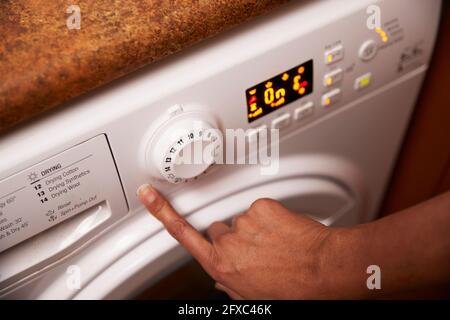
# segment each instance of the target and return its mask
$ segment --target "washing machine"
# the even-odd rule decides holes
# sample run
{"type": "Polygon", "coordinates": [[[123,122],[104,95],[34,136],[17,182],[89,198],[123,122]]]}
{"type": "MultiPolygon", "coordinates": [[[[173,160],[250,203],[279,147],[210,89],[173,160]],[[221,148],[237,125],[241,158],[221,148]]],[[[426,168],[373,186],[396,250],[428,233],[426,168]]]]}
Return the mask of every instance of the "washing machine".
{"type": "Polygon", "coordinates": [[[275,198],[293,210],[304,213],[329,226],[347,226],[370,221],[376,217],[430,60],[440,19],[441,1],[435,0],[329,0],[325,1],[295,1],[282,8],[145,68],[69,103],[63,107],[0,137],[0,296],[4,299],[108,299],[130,298],[157,282],[189,259],[189,255],[142,206],[135,194],[139,186],[149,182],[168,197],[176,209],[202,232],[216,220],[226,220],[246,210],[257,198],[275,198]],[[226,138],[231,131],[246,147],[226,161],[192,164],[175,162],[189,146],[198,145],[210,131],[226,138]],[[256,152],[250,148],[253,142],[264,147],[267,161],[248,162],[256,152]]]}

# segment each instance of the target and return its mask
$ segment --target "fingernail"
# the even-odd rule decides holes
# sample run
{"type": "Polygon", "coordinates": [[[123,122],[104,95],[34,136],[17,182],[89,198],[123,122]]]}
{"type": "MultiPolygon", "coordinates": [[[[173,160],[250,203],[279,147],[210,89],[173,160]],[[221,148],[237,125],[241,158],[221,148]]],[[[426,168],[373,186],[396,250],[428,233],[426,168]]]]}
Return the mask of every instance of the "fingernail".
{"type": "Polygon", "coordinates": [[[142,184],[137,190],[137,194],[139,198],[144,199],[148,203],[152,203],[155,199],[155,195],[152,189],[151,185],[147,184],[142,184]]]}

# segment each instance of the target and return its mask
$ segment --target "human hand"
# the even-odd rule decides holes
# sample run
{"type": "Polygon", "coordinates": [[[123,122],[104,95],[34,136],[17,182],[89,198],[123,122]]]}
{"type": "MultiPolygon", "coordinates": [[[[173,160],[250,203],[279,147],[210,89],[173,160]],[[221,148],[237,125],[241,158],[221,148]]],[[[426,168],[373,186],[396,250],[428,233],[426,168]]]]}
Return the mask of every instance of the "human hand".
{"type": "Polygon", "coordinates": [[[256,200],[245,213],[234,218],[231,227],[222,222],[215,222],[207,230],[210,242],[174,210],[168,201],[153,188],[149,186],[142,186],[138,192],[140,199],[149,211],[164,225],[168,232],[186,248],[216,282],[216,287],[235,299],[275,299],[336,298],[336,286],[341,280],[334,271],[332,265],[336,260],[333,258],[345,241],[341,241],[337,230],[325,226],[303,215],[292,212],[276,201],[268,199],[256,200]]]}

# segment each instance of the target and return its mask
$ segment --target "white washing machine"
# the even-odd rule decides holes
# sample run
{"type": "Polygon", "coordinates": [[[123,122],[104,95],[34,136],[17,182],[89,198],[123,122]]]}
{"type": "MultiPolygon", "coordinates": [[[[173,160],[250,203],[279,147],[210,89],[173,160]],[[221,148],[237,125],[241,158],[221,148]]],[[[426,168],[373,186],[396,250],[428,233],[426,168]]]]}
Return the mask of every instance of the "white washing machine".
{"type": "Polygon", "coordinates": [[[152,183],[170,199],[175,207],[199,230],[205,230],[212,221],[225,220],[245,210],[257,198],[268,197],[280,200],[288,207],[309,214],[326,225],[349,225],[373,220],[376,216],[430,59],[439,22],[441,1],[405,0],[331,0],[294,2],[280,10],[214,38],[74,101],[65,107],[0,137],[0,294],[1,298],[79,299],[130,298],[172,271],[189,257],[153,217],[146,212],[136,197],[135,191],[142,183],[152,183]],[[202,135],[209,128],[246,130],[247,142],[255,141],[263,128],[279,129],[280,144],[269,146],[270,150],[279,149],[279,167],[275,174],[262,174],[262,165],[217,164],[210,167],[178,166],[170,162],[190,140],[202,135]]]}

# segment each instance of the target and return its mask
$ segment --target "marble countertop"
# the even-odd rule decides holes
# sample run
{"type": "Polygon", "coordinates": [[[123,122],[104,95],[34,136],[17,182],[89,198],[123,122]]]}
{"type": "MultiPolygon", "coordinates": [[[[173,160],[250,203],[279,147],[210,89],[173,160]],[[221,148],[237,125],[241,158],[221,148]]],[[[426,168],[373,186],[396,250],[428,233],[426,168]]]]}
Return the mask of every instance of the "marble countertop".
{"type": "Polygon", "coordinates": [[[64,102],[167,56],[276,8],[290,0],[95,0],[77,0],[75,6],[71,6],[71,1],[55,0],[8,0],[0,2],[0,132],[45,111],[59,106],[64,102]]]}

